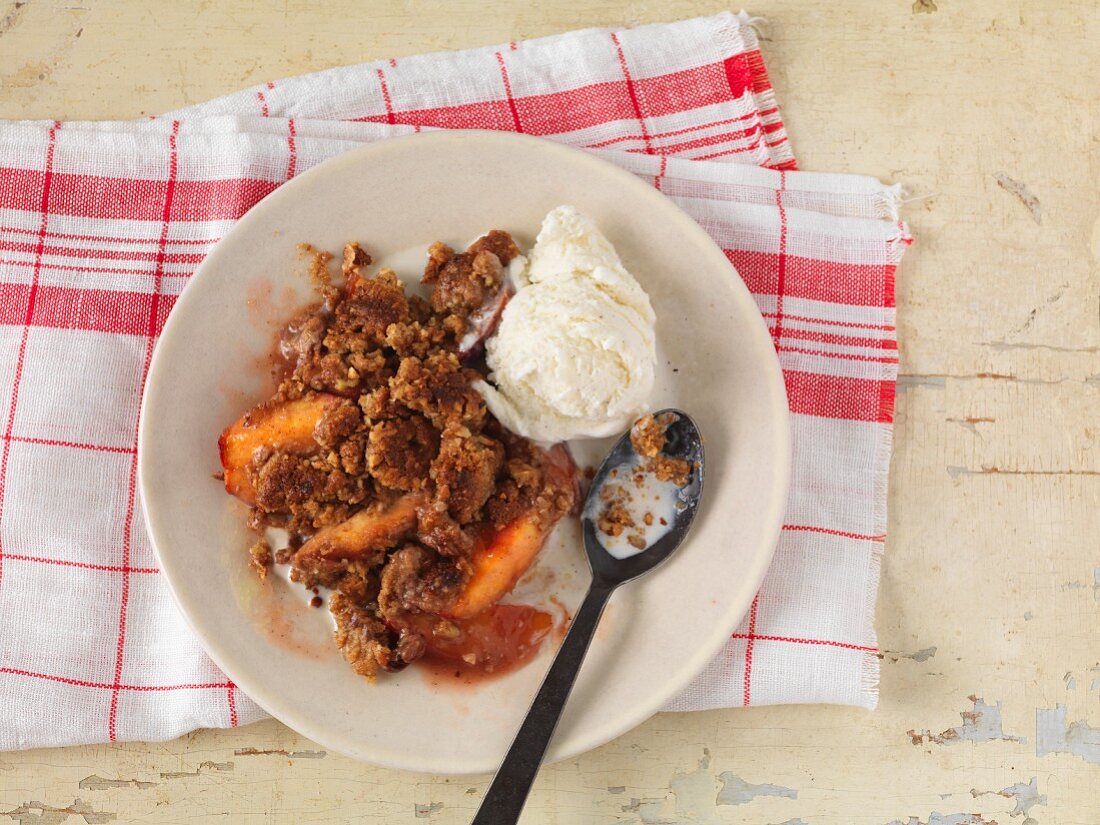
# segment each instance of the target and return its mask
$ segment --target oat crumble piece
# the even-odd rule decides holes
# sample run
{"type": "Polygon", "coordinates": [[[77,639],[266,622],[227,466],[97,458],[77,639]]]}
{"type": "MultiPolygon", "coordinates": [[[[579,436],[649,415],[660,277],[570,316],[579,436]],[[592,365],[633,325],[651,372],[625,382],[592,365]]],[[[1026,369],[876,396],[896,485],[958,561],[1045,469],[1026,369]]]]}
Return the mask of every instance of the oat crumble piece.
{"type": "Polygon", "coordinates": [[[612,497],[609,503],[600,513],[597,520],[598,529],[609,536],[618,537],[627,529],[635,526],[633,519],[621,500],[616,497],[612,497]]]}
{"type": "Polygon", "coordinates": [[[646,415],[635,422],[630,431],[631,443],[634,450],[639,456],[650,458],[656,457],[663,449],[666,443],[665,430],[655,419],[653,415],[646,415]]]}
{"type": "Polygon", "coordinates": [[[691,472],[691,464],[685,460],[660,455],[650,461],[647,467],[647,472],[652,472],[659,481],[670,481],[679,487],[685,486],[688,482],[691,472]]]}
{"type": "Polygon", "coordinates": [[[267,541],[261,538],[252,545],[249,550],[249,565],[258,575],[261,580],[265,580],[273,560],[271,548],[267,541]]]}

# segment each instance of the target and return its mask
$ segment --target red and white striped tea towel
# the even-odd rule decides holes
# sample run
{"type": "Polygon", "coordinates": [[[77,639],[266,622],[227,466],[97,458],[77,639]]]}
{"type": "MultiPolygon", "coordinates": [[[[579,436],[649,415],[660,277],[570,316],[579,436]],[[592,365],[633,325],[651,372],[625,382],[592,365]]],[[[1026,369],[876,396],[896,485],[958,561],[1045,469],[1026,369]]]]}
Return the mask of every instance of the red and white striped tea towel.
{"type": "Polygon", "coordinates": [[[896,192],[869,178],[797,172],[748,18],[724,15],[619,31],[591,30],[492,48],[377,62],[272,83],[154,120],[120,123],[1,123],[0,128],[0,691],[0,749],[173,737],[197,727],[241,725],[264,715],[205,656],[171,601],[145,533],[134,484],[139,397],[158,331],[199,261],[247,209],[289,177],[362,142],[429,128],[490,128],[534,133],[599,152],[661,188],[711,232],[754,293],[774,332],[794,415],[794,476],[786,527],[771,571],[747,618],[720,657],[672,707],[678,709],[803,701],[874,706],[877,669],[873,616],[883,533],[896,359],[893,274],[909,235],[896,216],[896,192]]]}

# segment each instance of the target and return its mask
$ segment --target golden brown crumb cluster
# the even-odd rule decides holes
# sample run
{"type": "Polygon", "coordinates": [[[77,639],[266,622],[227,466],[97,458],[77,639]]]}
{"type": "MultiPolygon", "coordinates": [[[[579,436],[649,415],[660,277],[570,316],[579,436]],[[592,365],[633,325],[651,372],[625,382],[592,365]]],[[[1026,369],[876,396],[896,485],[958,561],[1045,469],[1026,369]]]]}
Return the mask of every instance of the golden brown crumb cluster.
{"type": "Polygon", "coordinates": [[[272,563],[272,551],[267,541],[263,539],[258,539],[250,548],[249,552],[250,556],[249,563],[251,567],[255,570],[261,579],[266,579],[268,570],[272,563]]]}
{"type": "Polygon", "coordinates": [[[653,415],[646,415],[635,422],[630,431],[631,444],[635,452],[642,457],[652,458],[657,456],[664,448],[666,441],[665,431],[667,424],[659,423],[653,415]]]}
{"type": "Polygon", "coordinates": [[[687,461],[662,454],[667,442],[665,433],[667,429],[677,419],[674,413],[665,413],[659,416],[647,415],[636,421],[631,430],[631,444],[636,453],[641,457],[650,459],[642,468],[642,472],[653,473],[659,481],[670,481],[681,487],[687,484],[691,470],[691,464],[687,461]]]}
{"type": "Polygon", "coordinates": [[[632,517],[626,507],[625,488],[620,485],[607,484],[601,491],[601,499],[605,504],[597,519],[597,528],[609,536],[616,537],[622,535],[625,530],[636,526],[632,517]]]}

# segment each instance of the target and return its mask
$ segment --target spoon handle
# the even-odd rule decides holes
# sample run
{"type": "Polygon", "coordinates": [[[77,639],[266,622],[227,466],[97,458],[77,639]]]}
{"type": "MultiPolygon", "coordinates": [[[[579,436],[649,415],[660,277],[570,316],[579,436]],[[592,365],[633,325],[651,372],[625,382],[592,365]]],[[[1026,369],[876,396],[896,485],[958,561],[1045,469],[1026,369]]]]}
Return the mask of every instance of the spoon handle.
{"type": "Polygon", "coordinates": [[[593,581],[581,606],[573,618],[566,636],[534,700],[471,825],[512,825],[517,822],[546,750],[568,698],[597,626],[614,586],[600,581],[593,581]]]}

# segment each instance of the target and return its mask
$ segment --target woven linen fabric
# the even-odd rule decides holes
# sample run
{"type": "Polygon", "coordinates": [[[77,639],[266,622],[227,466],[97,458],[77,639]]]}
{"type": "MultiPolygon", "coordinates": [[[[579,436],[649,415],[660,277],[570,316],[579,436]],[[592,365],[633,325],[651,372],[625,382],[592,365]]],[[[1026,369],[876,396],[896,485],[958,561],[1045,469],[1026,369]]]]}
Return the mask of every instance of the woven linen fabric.
{"type": "Polygon", "coordinates": [[[748,285],[773,332],[793,411],[794,463],[789,509],[775,560],[751,611],[721,654],[670,710],[814,701],[874,706],[877,678],[874,608],[883,540],[896,359],[893,277],[910,235],[896,215],[897,191],[867,177],[798,173],[748,17],[730,14],[623,30],[589,30],[497,47],[369,63],[271,83],[157,119],[105,123],[0,122],[0,673],[0,749],[175,737],[195,728],[243,725],[265,715],[208,660],[170,598],[145,532],[136,484],[136,440],[141,393],[158,333],[197,264],[243,213],[288,178],[361,143],[431,128],[485,128],[528,132],[588,149],[644,178],[686,210],[711,234],[748,285]]]}

